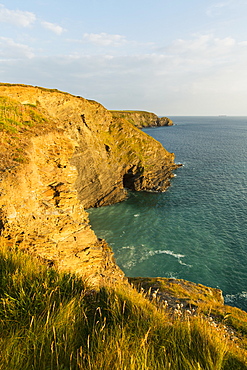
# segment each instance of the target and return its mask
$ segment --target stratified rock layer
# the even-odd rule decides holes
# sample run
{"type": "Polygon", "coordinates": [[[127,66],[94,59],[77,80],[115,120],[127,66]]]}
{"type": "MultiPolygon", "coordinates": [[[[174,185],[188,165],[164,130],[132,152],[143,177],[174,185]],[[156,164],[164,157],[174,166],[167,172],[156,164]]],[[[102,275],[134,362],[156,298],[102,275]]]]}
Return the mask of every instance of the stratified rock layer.
{"type": "Polygon", "coordinates": [[[90,227],[86,208],[110,204],[123,200],[126,195],[126,187],[136,190],[163,191],[168,187],[173,170],[177,167],[174,163],[174,154],[167,152],[162,145],[142,132],[122,118],[113,118],[111,113],[98,103],[57,91],[28,86],[1,84],[0,95],[3,103],[2,108],[3,127],[1,133],[1,173],[0,224],[2,241],[10,246],[18,246],[38,255],[63,270],[76,272],[83,275],[96,285],[103,279],[124,279],[124,274],[115,264],[111,250],[104,241],[98,239],[90,227]]]}

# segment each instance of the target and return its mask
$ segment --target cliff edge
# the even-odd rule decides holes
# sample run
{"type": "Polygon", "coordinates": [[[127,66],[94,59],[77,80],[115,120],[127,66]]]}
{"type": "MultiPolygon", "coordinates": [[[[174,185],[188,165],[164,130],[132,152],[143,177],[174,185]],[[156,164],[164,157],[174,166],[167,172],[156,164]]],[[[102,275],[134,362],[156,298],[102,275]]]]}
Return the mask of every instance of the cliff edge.
{"type": "Polygon", "coordinates": [[[0,143],[1,147],[0,176],[0,220],[1,242],[11,247],[17,246],[39,256],[51,264],[55,264],[59,269],[78,273],[97,285],[103,279],[124,279],[124,275],[115,263],[110,249],[104,241],[98,239],[90,227],[86,208],[111,204],[123,200],[126,196],[126,189],[153,191],[164,191],[168,186],[174,170],[177,166],[174,162],[174,154],[166,151],[161,144],[144,133],[123,118],[114,116],[99,103],[58,91],[29,86],[20,85],[0,84],[0,143]]]}
{"type": "Polygon", "coordinates": [[[173,121],[167,117],[159,117],[155,114],[151,112],[141,111],[111,111],[113,117],[119,118],[123,118],[135,126],[139,128],[150,127],[169,126],[173,126],[173,121]]]}

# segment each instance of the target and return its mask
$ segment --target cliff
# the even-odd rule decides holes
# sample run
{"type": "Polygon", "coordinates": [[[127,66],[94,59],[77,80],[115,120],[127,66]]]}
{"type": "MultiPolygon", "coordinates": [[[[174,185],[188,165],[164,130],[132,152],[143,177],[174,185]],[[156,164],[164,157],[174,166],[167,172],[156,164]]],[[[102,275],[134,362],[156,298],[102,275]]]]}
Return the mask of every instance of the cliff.
{"type": "Polygon", "coordinates": [[[239,309],[224,306],[221,291],[181,280],[154,278],[133,278],[128,280],[140,290],[140,294],[128,284],[123,272],[115,264],[112,251],[103,240],[99,240],[90,227],[86,208],[114,203],[125,199],[127,187],[135,190],[160,191],[165,190],[175,168],[174,155],[168,152],[156,141],[142,132],[125,119],[112,114],[98,103],[57,91],[28,86],[0,84],[0,250],[1,326],[2,338],[0,345],[2,355],[0,367],[6,369],[50,368],[112,368],[163,368],[165,363],[171,368],[200,368],[245,369],[247,341],[247,314],[239,309]],[[21,254],[21,250],[28,252],[55,269],[44,267],[37,259],[21,254]],[[213,359],[217,359],[216,353],[222,354],[219,360],[227,366],[219,367],[213,359]],[[57,270],[76,273],[82,278],[61,274],[57,270]]]}
{"type": "Polygon", "coordinates": [[[126,196],[126,189],[153,191],[164,191],[169,185],[169,180],[173,175],[172,171],[177,167],[174,163],[174,154],[168,152],[156,141],[139,130],[123,118],[115,117],[99,103],[54,90],[49,90],[38,87],[0,84],[0,128],[1,161],[0,170],[1,181],[0,216],[1,242],[11,247],[16,246],[35,254],[64,271],[73,271],[89,279],[95,285],[102,279],[124,279],[124,275],[114,262],[111,251],[105,242],[98,239],[90,227],[86,208],[106,205],[123,200],[126,196]]]}
{"type": "Polygon", "coordinates": [[[119,118],[123,118],[135,126],[139,128],[147,127],[166,126],[172,126],[174,122],[170,119],[166,117],[159,117],[155,114],[150,112],[140,111],[111,111],[113,116],[119,118]]]}

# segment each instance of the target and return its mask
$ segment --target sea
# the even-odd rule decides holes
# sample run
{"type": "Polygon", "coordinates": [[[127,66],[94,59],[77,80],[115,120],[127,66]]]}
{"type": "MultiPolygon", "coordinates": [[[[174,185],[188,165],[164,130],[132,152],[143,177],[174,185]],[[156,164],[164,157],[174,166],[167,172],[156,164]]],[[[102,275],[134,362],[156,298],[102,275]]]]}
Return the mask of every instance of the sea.
{"type": "Polygon", "coordinates": [[[160,193],[129,191],[127,200],[114,205],[89,210],[91,224],[98,237],[105,239],[113,249],[116,261],[128,277],[163,277],[183,279],[222,290],[226,304],[235,306],[247,311],[247,117],[230,117],[226,116],[206,117],[179,117],[170,117],[175,125],[167,127],[146,128],[142,130],[163,144],[168,151],[175,153],[175,162],[184,164],[174,172],[175,176],[171,181],[171,185],[166,192],[160,193]]]}

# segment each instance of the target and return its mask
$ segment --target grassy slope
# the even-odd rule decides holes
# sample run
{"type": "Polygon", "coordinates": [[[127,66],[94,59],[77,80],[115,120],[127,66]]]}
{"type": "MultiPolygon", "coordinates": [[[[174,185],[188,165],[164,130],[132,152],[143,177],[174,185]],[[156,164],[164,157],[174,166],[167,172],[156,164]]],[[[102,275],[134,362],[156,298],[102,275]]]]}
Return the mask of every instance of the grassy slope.
{"type": "Polygon", "coordinates": [[[2,248],[0,252],[0,351],[1,355],[0,368],[5,370],[46,369],[101,369],[132,370],[177,369],[181,370],[202,369],[247,369],[245,359],[245,350],[240,348],[228,338],[225,331],[219,327],[212,326],[201,315],[193,316],[185,313],[181,315],[173,315],[164,307],[158,307],[132,288],[103,286],[99,292],[91,290],[78,278],[72,275],[60,274],[17,250],[11,251],[2,248]]]}
{"type": "Polygon", "coordinates": [[[118,118],[122,118],[126,120],[135,126],[140,127],[148,127],[154,125],[156,120],[158,118],[155,114],[151,112],[141,111],[117,111],[111,110],[110,112],[112,113],[113,117],[118,118]]]}
{"type": "Polygon", "coordinates": [[[53,122],[44,115],[39,106],[28,104],[22,104],[11,98],[0,96],[0,171],[4,171],[9,168],[13,168],[19,164],[27,162],[26,151],[30,136],[37,135],[53,128],[53,122]]]}

